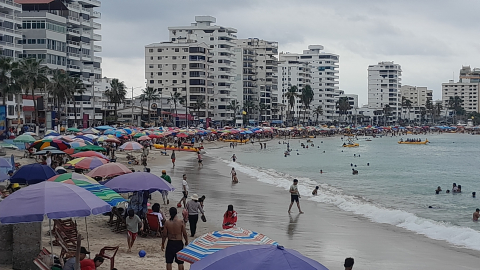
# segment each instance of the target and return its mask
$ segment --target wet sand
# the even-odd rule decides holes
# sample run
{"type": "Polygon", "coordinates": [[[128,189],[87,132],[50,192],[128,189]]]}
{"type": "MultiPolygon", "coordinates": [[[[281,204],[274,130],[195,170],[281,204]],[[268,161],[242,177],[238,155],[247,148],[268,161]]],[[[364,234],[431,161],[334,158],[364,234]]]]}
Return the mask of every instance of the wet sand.
{"type": "MultiPolygon", "coordinates": [[[[289,193],[285,189],[262,183],[237,171],[240,183],[235,185],[231,185],[230,168],[226,163],[205,154],[204,159],[204,167],[199,169],[194,158],[182,162],[180,166],[170,172],[174,179],[180,179],[183,173],[187,173],[190,192],[206,196],[205,207],[207,219],[220,230],[223,214],[230,203],[238,213],[238,226],[263,233],[288,248],[296,249],[305,255],[320,262],[330,269],[342,269],[345,257],[355,257],[355,269],[419,269],[426,268],[451,270],[452,269],[478,269],[480,252],[454,247],[442,241],[433,240],[390,225],[374,223],[362,217],[342,211],[335,207],[301,199],[301,206],[305,214],[299,214],[295,204],[292,208],[292,214],[287,213],[290,197],[289,193]]],[[[201,221],[198,226],[203,227],[201,221]]]]}

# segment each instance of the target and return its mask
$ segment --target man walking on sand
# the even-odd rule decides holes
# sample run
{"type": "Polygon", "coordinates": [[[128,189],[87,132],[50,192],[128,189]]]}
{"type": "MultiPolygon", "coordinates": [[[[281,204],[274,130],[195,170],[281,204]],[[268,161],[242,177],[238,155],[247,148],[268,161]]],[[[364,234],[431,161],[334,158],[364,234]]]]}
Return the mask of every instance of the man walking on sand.
{"type": "Polygon", "coordinates": [[[298,180],[296,179],[294,179],[289,191],[291,195],[291,203],[288,210],[288,213],[290,213],[294,202],[296,202],[300,213],[302,214],[303,213],[301,210],[299,201],[300,195],[298,189],[298,180]]]}
{"type": "Polygon", "coordinates": [[[177,205],[181,205],[182,201],[184,206],[185,208],[186,206],[186,200],[188,197],[188,192],[189,188],[188,184],[186,180],[187,180],[186,174],[183,174],[182,186],[182,190],[183,196],[182,198],[177,205]]]}
{"type": "MultiPolygon", "coordinates": [[[[162,190],[161,192],[164,204],[169,204],[168,193],[168,191],[166,190],[162,190]]],[[[165,180],[166,181],[171,184],[171,180],[170,176],[166,174],[166,170],[162,170],[162,173],[161,178],[165,180]]]]}
{"type": "Polygon", "coordinates": [[[185,240],[185,246],[189,245],[188,244],[188,236],[186,231],[185,224],[181,219],[176,218],[177,213],[177,209],[173,207],[169,208],[170,219],[165,222],[164,231],[166,232],[162,234],[162,242],[161,249],[163,252],[165,249],[166,268],[168,270],[172,270],[172,264],[174,260],[178,265],[178,270],[184,270],[184,262],[178,259],[176,253],[183,249],[184,245],[182,238],[182,236],[185,240]],[[168,241],[166,249],[165,248],[165,241],[168,237],[168,241]]]}

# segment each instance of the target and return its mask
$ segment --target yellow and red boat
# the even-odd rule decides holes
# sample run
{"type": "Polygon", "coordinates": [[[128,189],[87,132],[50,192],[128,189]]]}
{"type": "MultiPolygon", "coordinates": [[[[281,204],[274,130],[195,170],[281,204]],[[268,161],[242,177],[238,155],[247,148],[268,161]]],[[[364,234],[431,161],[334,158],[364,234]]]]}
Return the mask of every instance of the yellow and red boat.
{"type": "Polygon", "coordinates": [[[415,142],[403,141],[399,141],[398,144],[425,144],[429,143],[428,139],[424,140],[426,141],[415,142]]]}

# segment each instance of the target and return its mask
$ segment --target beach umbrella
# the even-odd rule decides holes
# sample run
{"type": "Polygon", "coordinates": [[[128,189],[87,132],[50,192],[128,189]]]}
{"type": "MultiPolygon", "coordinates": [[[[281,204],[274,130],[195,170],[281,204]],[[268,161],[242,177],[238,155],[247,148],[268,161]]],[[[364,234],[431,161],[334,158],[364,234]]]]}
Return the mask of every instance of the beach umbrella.
{"type": "Polygon", "coordinates": [[[34,132],[26,132],[22,134],[25,134],[23,135],[37,136],[39,135],[34,132]]]}
{"type": "Polygon", "coordinates": [[[111,206],[90,192],[80,187],[68,184],[51,182],[48,181],[23,188],[11,194],[0,203],[0,222],[4,224],[26,223],[33,222],[42,222],[45,215],[51,219],[58,219],[74,217],[83,217],[105,213],[111,211],[111,206]]]}
{"type": "MultiPolygon", "coordinates": [[[[179,252],[177,253],[177,257],[181,260],[191,263],[196,262],[220,250],[230,247],[240,245],[276,245],[277,243],[273,240],[262,234],[248,230],[243,229],[239,227],[235,227],[230,229],[208,233],[201,236],[194,240],[187,246],[179,252]]],[[[243,269],[249,269],[248,267],[243,269]]]]}
{"type": "Polygon", "coordinates": [[[0,148],[5,148],[14,150],[18,150],[19,148],[16,146],[12,144],[11,144],[1,141],[0,144],[0,148]]]}
{"type": "Polygon", "coordinates": [[[61,140],[51,139],[42,139],[44,140],[40,140],[33,143],[29,148],[34,148],[38,150],[42,150],[45,148],[50,146],[62,151],[67,149],[71,146],[67,143],[61,140]]]}
{"type": "Polygon", "coordinates": [[[173,191],[174,187],[169,183],[160,177],[154,174],[146,172],[135,172],[115,177],[107,182],[105,186],[110,188],[115,191],[121,193],[141,191],[147,190],[151,192],[164,190],[169,191],[173,191]]]}
{"type": "Polygon", "coordinates": [[[0,158],[0,168],[12,168],[12,164],[7,160],[3,158],[0,158]]]}
{"type": "Polygon", "coordinates": [[[83,151],[85,152],[81,152],[74,154],[70,155],[75,158],[86,157],[97,157],[101,158],[108,159],[106,156],[98,152],[92,151],[83,151]]]}
{"type": "Polygon", "coordinates": [[[44,155],[48,153],[46,152],[50,152],[53,155],[61,154],[65,154],[66,153],[62,151],[57,149],[57,148],[50,146],[46,147],[43,150],[35,152],[34,155],[44,155]]]}
{"type": "Polygon", "coordinates": [[[19,168],[13,175],[10,180],[11,183],[26,184],[30,185],[42,182],[58,174],[50,167],[46,165],[43,165],[36,163],[32,164],[25,165],[19,168]]]}
{"type": "Polygon", "coordinates": [[[47,180],[51,182],[59,182],[67,184],[72,184],[83,188],[89,191],[95,195],[99,198],[106,202],[111,206],[117,206],[118,204],[127,201],[123,197],[114,191],[100,184],[92,178],[82,174],[74,173],[68,173],[53,177],[47,180]]]}
{"type": "Polygon", "coordinates": [[[84,134],[96,134],[100,133],[99,130],[98,130],[94,128],[88,128],[81,131],[84,134]]]}
{"type": "Polygon", "coordinates": [[[120,163],[108,163],[94,169],[87,174],[87,176],[94,177],[110,177],[131,173],[133,172],[124,165],[120,163]]]}
{"type": "Polygon", "coordinates": [[[328,270],[325,266],[316,261],[302,255],[299,252],[276,245],[238,245],[221,250],[193,264],[190,268],[192,270],[219,270],[223,269],[234,270],[241,270],[245,269],[256,270],[276,270],[280,269],[285,270],[328,270]]]}
{"type": "Polygon", "coordinates": [[[97,142],[102,142],[107,140],[108,138],[109,137],[105,135],[101,135],[103,136],[99,136],[97,139],[97,142]]]}
{"type": "Polygon", "coordinates": [[[75,151],[76,153],[86,151],[90,151],[105,152],[107,151],[103,148],[99,146],[95,145],[86,145],[81,147],[75,148],[75,151]]]}
{"type": "Polygon", "coordinates": [[[80,157],[82,158],[77,158],[68,162],[68,164],[71,164],[75,166],[75,168],[83,169],[87,169],[91,170],[95,168],[110,162],[105,159],[97,157],[80,157]]]}
{"type": "Polygon", "coordinates": [[[75,142],[71,142],[70,144],[71,148],[76,148],[85,146],[87,145],[83,142],[73,141],[75,142]]]}
{"type": "Polygon", "coordinates": [[[136,142],[134,142],[130,141],[132,142],[127,142],[120,146],[120,149],[125,150],[139,150],[143,149],[143,146],[140,144],[136,142]]]}
{"type": "Polygon", "coordinates": [[[6,172],[2,171],[0,171],[0,182],[2,182],[6,180],[10,179],[10,177],[6,172]]]}
{"type": "Polygon", "coordinates": [[[113,129],[113,127],[106,125],[105,126],[101,126],[95,127],[95,129],[100,130],[106,130],[113,129]]]}
{"type": "Polygon", "coordinates": [[[122,142],[116,138],[107,138],[109,139],[105,140],[107,142],[118,143],[118,144],[122,142]]]}
{"type": "Polygon", "coordinates": [[[188,135],[184,133],[180,133],[176,135],[176,137],[183,138],[189,137],[188,136],[188,135]]]}
{"type": "Polygon", "coordinates": [[[151,140],[152,139],[148,136],[141,136],[141,137],[136,140],[139,141],[151,140]]]}
{"type": "Polygon", "coordinates": [[[134,138],[138,138],[143,136],[147,136],[147,134],[143,132],[139,132],[141,133],[137,133],[132,137],[134,138]]]}
{"type": "Polygon", "coordinates": [[[17,137],[12,141],[17,142],[31,143],[36,141],[37,140],[30,135],[26,135],[24,134],[22,135],[21,135],[17,137]]]}
{"type": "Polygon", "coordinates": [[[72,132],[80,132],[81,130],[77,128],[73,127],[69,128],[68,127],[67,131],[72,132]]]}

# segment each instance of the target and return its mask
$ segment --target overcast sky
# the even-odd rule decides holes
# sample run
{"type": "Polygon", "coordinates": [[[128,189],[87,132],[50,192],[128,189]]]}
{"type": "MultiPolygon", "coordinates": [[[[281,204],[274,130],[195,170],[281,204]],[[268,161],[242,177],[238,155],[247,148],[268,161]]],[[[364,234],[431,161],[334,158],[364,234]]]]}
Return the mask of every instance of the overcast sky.
{"type": "Polygon", "coordinates": [[[144,64],[144,46],[150,43],[168,41],[168,26],[186,26],[193,22],[195,15],[210,15],[217,18],[217,25],[236,28],[238,38],[247,38],[252,37],[279,42],[279,51],[300,53],[311,44],[319,44],[324,46],[326,51],[340,55],[340,88],[346,92],[359,95],[360,104],[367,104],[367,66],[382,61],[393,61],[401,65],[403,71],[402,84],[426,86],[434,91],[434,99],[441,99],[441,83],[453,79],[458,80],[458,74],[462,64],[480,68],[480,39],[478,21],[478,10],[480,10],[480,1],[413,0],[327,0],[169,0],[103,0],[100,8],[103,40],[100,44],[103,48],[103,75],[121,79],[129,87],[145,87],[144,64]]]}

